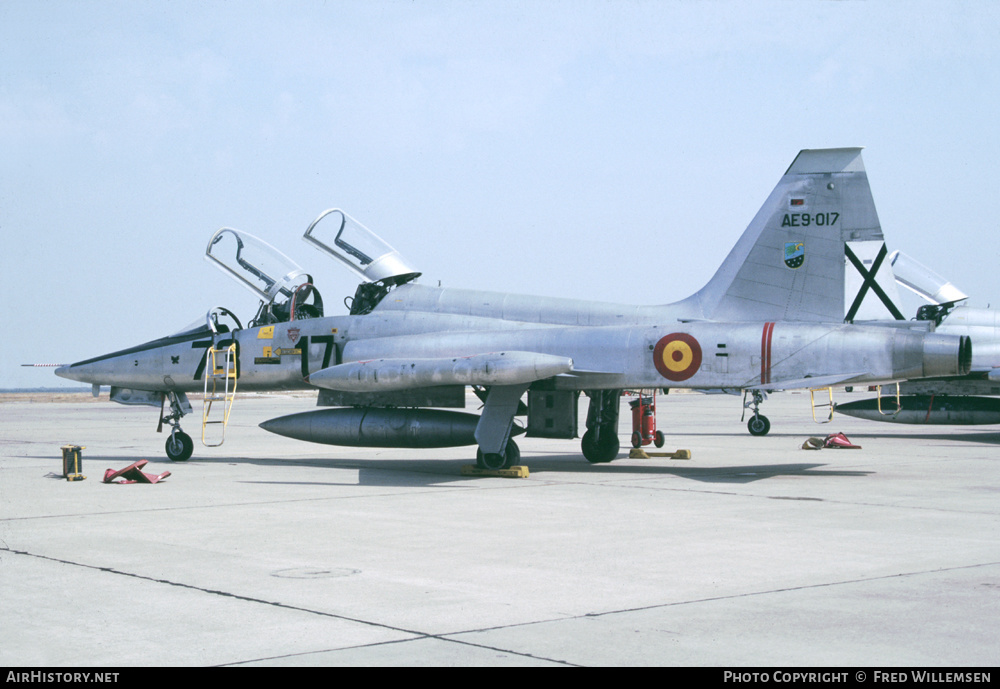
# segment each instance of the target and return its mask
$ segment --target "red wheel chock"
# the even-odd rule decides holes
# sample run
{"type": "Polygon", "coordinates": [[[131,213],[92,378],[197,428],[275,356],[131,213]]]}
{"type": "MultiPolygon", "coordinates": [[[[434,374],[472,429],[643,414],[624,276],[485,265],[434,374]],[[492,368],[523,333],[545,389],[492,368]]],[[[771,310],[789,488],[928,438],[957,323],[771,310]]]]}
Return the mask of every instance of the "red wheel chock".
{"type": "Polygon", "coordinates": [[[154,484],[170,476],[170,472],[166,471],[159,475],[142,472],[141,470],[149,461],[144,459],[136,462],[123,469],[117,470],[107,469],[104,475],[103,482],[108,483],[130,484],[135,483],[145,483],[154,484]],[[114,480],[119,478],[123,480],[114,480]]]}
{"type": "Polygon", "coordinates": [[[851,442],[844,433],[838,432],[827,436],[824,438],[812,437],[806,440],[802,445],[802,449],[813,450],[817,450],[825,448],[861,449],[861,446],[853,444],[851,442]]]}

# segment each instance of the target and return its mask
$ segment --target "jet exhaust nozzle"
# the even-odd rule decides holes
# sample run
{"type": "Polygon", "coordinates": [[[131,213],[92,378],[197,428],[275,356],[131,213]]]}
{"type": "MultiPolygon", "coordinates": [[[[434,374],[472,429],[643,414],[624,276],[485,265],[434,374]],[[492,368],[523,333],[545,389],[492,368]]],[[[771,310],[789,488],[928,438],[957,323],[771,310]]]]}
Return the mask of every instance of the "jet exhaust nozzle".
{"type": "Polygon", "coordinates": [[[920,333],[899,331],[894,335],[892,375],[898,380],[940,377],[962,376],[970,373],[972,362],[972,345],[969,337],[937,333],[920,333]]]}
{"type": "Polygon", "coordinates": [[[966,335],[959,336],[931,333],[924,336],[923,357],[923,377],[966,375],[970,372],[972,360],[972,348],[971,339],[966,335]]]}

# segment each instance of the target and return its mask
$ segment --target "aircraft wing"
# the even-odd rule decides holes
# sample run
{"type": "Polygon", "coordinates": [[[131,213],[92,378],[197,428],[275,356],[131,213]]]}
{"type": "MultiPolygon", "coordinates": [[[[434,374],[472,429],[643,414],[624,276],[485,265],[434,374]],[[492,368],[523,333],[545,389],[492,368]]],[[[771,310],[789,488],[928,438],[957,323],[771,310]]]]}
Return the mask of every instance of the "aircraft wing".
{"type": "Polygon", "coordinates": [[[479,385],[490,386],[521,385],[571,372],[573,368],[572,358],[531,352],[505,351],[458,357],[423,358],[392,358],[344,363],[323,369],[308,376],[307,382],[318,387],[347,392],[381,392],[447,385],[479,385]]]}
{"type": "Polygon", "coordinates": [[[863,372],[837,374],[786,380],[780,380],[758,385],[747,386],[742,389],[751,390],[788,390],[818,388],[824,388],[851,381],[867,374],[863,372]]]}

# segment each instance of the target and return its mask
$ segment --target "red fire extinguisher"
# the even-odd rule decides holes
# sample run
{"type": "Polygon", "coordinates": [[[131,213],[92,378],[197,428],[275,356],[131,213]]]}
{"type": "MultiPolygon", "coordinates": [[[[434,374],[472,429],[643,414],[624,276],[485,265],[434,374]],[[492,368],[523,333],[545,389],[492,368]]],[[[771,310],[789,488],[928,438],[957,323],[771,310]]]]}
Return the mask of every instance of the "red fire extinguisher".
{"type": "Polygon", "coordinates": [[[631,445],[636,448],[653,443],[658,448],[663,447],[665,440],[663,433],[656,429],[655,391],[651,396],[645,396],[639,391],[637,400],[630,402],[632,413],[633,431],[631,437],[631,445]]]}

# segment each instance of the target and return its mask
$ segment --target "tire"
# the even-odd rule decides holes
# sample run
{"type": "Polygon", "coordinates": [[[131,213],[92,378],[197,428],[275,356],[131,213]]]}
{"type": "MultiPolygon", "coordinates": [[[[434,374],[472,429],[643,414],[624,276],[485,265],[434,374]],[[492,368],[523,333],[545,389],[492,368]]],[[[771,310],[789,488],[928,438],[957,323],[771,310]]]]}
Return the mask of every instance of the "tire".
{"type": "Polygon", "coordinates": [[[770,423],[766,416],[760,415],[754,415],[749,421],[747,425],[750,434],[756,436],[764,436],[770,431],[770,423]]]}
{"type": "Polygon", "coordinates": [[[642,440],[641,435],[637,432],[633,432],[631,436],[631,444],[633,448],[639,448],[642,444],[642,440]]]}
{"type": "Polygon", "coordinates": [[[662,448],[665,443],[665,436],[661,431],[657,430],[654,435],[654,445],[658,448],[662,448]]]}
{"type": "Polygon", "coordinates": [[[193,452],[193,441],[186,433],[179,431],[170,435],[165,444],[165,448],[167,456],[171,461],[185,461],[189,459],[193,452]]]}
{"type": "Polygon", "coordinates": [[[495,471],[505,469],[515,465],[520,461],[520,452],[516,443],[512,440],[508,440],[504,453],[488,453],[484,454],[481,450],[477,450],[477,466],[482,469],[495,471]]]}
{"type": "Polygon", "coordinates": [[[594,441],[594,433],[591,429],[584,433],[582,440],[582,450],[585,457],[590,463],[607,463],[612,461],[616,458],[620,448],[620,442],[616,434],[605,432],[601,434],[599,443],[594,441]]]}

